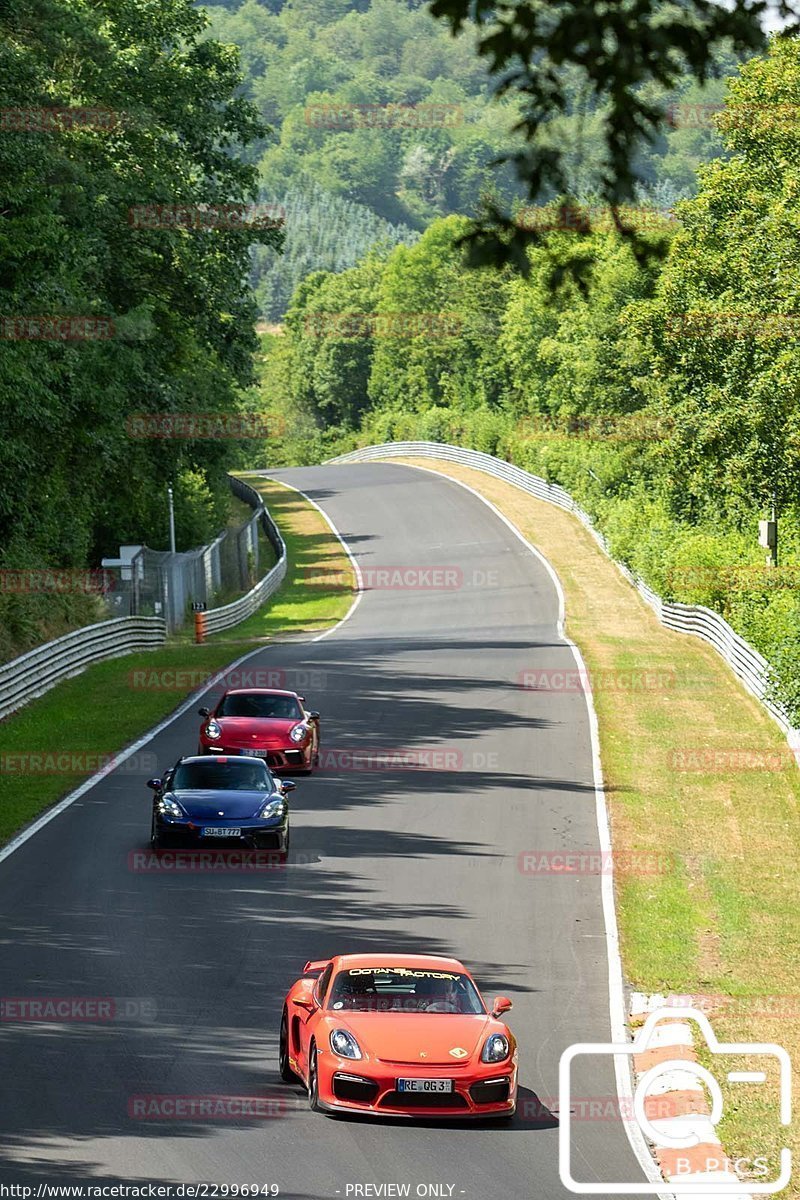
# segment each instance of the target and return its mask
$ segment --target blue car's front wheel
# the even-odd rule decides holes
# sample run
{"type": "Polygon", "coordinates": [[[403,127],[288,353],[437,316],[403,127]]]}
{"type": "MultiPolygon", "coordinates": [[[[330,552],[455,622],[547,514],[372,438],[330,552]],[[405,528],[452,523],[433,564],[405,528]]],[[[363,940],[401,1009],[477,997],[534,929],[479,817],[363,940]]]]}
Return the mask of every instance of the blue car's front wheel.
{"type": "Polygon", "coordinates": [[[150,835],[151,847],[155,850],[161,849],[161,841],[158,832],[156,823],[155,812],[153,812],[151,822],[151,837],[150,835]]]}

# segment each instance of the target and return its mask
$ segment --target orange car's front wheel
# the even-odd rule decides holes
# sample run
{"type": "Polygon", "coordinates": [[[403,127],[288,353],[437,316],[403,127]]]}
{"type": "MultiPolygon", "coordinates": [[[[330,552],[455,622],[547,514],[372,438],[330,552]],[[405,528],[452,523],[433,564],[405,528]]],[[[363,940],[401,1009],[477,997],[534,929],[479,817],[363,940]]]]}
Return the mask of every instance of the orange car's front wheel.
{"type": "Polygon", "coordinates": [[[310,1051],[309,1061],[308,1082],[308,1100],[310,1109],[316,1112],[320,1111],[319,1096],[319,1086],[316,1047],[312,1044],[310,1051]]]}
{"type": "Polygon", "coordinates": [[[279,1071],[282,1080],[287,1083],[292,1083],[297,1081],[297,1077],[291,1067],[289,1061],[288,1028],[288,1022],[286,1010],[284,1010],[281,1022],[279,1044],[279,1071]]]}

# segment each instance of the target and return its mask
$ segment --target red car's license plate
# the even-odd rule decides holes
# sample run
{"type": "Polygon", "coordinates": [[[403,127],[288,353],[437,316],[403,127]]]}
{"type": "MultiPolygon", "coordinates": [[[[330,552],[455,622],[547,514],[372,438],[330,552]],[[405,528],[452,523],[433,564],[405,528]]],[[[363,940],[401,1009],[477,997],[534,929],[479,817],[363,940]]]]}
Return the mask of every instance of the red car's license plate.
{"type": "Polygon", "coordinates": [[[397,1080],[397,1092],[425,1092],[450,1093],[453,1089],[453,1081],[449,1079],[436,1079],[402,1078],[397,1080]]]}

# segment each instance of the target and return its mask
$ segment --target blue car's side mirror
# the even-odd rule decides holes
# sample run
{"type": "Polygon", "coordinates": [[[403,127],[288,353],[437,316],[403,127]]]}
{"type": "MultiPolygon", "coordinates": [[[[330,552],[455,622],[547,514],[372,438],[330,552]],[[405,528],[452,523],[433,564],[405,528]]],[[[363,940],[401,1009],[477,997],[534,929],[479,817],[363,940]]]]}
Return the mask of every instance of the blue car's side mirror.
{"type": "Polygon", "coordinates": [[[159,778],[153,778],[147,781],[147,787],[155,791],[161,790],[162,785],[162,780],[159,778]]]}

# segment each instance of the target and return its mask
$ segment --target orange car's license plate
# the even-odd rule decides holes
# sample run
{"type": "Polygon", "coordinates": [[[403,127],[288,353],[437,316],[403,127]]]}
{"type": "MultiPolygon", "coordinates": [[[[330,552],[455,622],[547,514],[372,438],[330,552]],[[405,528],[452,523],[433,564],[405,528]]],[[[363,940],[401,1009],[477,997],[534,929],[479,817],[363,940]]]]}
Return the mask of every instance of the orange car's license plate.
{"type": "Polygon", "coordinates": [[[406,1078],[397,1080],[397,1092],[425,1092],[450,1093],[453,1089],[453,1081],[449,1079],[430,1079],[406,1078]]]}

